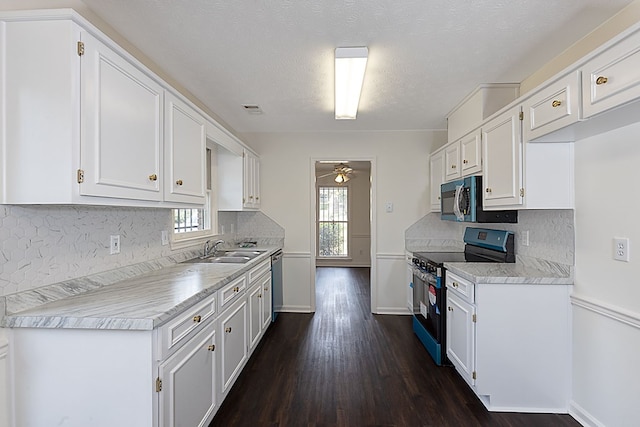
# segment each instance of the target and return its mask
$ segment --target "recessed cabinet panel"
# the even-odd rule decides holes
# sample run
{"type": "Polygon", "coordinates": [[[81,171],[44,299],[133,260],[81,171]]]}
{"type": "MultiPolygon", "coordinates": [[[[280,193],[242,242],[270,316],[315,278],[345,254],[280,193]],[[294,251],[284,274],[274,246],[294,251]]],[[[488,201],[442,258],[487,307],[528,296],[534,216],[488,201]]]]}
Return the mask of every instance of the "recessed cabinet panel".
{"type": "Polygon", "coordinates": [[[583,117],[587,118],[607,110],[640,98],[640,32],[635,32],[621,41],[605,50],[587,62],[582,69],[583,117]]]}
{"type": "Polygon", "coordinates": [[[521,195],[522,181],[522,155],[520,118],[519,120],[520,107],[516,107],[495,118],[482,127],[483,153],[484,166],[483,171],[483,200],[484,208],[495,206],[514,206],[521,205],[523,199],[521,195]]]}
{"type": "Polygon", "coordinates": [[[482,167],[481,132],[476,131],[464,137],[460,141],[461,175],[464,176],[480,172],[482,167]]]}
{"type": "Polygon", "coordinates": [[[161,365],[159,369],[159,377],[163,381],[161,397],[161,417],[159,425],[168,427],[189,426],[203,426],[213,412],[217,404],[215,387],[216,381],[216,333],[215,329],[211,328],[198,335],[193,340],[185,345],[173,356],[161,365]]]}
{"type": "Polygon", "coordinates": [[[271,274],[267,273],[261,280],[262,294],[262,330],[264,331],[270,325],[272,318],[272,297],[271,274]]]}
{"type": "Polygon", "coordinates": [[[460,147],[459,143],[454,143],[447,147],[444,152],[445,158],[445,180],[450,180],[458,178],[461,176],[460,159],[460,147]]]}
{"type": "Polygon", "coordinates": [[[430,160],[430,196],[431,212],[441,212],[441,184],[445,181],[444,172],[445,167],[444,158],[444,151],[442,150],[431,155],[430,160]]]}
{"type": "Polygon", "coordinates": [[[537,92],[523,103],[524,122],[523,133],[525,143],[534,140],[578,121],[580,96],[579,76],[579,72],[573,72],[537,92]]]}
{"type": "Polygon", "coordinates": [[[86,195],[162,201],[161,166],[163,89],[160,85],[108,47],[84,31],[81,36],[85,51],[81,64],[81,167],[84,171],[84,182],[80,186],[81,195],[86,195]]]}
{"type": "Polygon", "coordinates": [[[247,303],[244,299],[239,301],[222,314],[220,319],[221,347],[221,394],[226,394],[241,370],[248,355],[247,342],[247,303]]]}
{"type": "Polygon", "coordinates": [[[454,365],[462,377],[472,386],[475,382],[473,377],[475,354],[475,328],[473,320],[473,316],[476,308],[450,291],[447,295],[447,309],[446,318],[447,326],[446,336],[447,346],[447,356],[454,365]]]}
{"type": "Polygon", "coordinates": [[[165,168],[168,172],[165,183],[165,199],[179,202],[204,203],[205,183],[205,160],[206,138],[205,120],[200,114],[170,93],[166,92],[166,113],[165,168]]]}

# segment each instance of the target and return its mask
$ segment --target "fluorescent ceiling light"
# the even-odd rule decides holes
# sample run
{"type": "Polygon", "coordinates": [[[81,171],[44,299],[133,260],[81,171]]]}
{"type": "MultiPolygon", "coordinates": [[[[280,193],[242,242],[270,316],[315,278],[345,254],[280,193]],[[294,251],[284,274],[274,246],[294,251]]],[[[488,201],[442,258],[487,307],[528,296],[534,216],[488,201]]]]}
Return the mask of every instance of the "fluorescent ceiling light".
{"type": "Polygon", "coordinates": [[[356,119],[357,111],[364,78],[368,54],[368,47],[335,48],[335,119],[356,119]]]}

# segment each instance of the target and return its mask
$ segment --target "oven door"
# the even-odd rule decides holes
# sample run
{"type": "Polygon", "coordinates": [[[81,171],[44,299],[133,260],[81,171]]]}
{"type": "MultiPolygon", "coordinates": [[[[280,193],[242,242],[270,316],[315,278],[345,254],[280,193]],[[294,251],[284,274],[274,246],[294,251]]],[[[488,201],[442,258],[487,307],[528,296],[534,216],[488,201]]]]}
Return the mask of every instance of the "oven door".
{"type": "Polygon", "coordinates": [[[414,266],[413,283],[413,315],[427,328],[430,308],[430,288],[436,286],[437,280],[435,276],[424,272],[415,267],[414,266]]]}

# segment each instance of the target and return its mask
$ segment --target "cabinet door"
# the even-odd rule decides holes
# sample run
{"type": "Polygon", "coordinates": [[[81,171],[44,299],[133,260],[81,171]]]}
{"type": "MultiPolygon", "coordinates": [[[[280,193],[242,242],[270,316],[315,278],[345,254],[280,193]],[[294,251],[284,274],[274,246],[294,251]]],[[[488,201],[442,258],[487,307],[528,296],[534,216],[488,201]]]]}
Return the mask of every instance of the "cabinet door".
{"type": "Polygon", "coordinates": [[[260,203],[259,160],[254,154],[246,150],[244,151],[244,176],[243,207],[255,209],[259,207],[260,203]]]}
{"type": "Polygon", "coordinates": [[[208,329],[199,334],[186,344],[171,357],[159,366],[159,377],[162,381],[162,388],[160,396],[160,420],[159,425],[168,427],[189,426],[207,426],[212,414],[217,405],[216,392],[216,333],[213,322],[208,329]]]}
{"type": "Polygon", "coordinates": [[[430,194],[431,212],[441,212],[441,185],[444,181],[444,170],[445,168],[444,151],[439,151],[432,154],[430,158],[430,194]]]}
{"type": "Polygon", "coordinates": [[[167,91],[165,97],[166,106],[165,123],[165,200],[179,202],[205,204],[205,169],[206,131],[204,118],[192,108],[167,91]]]}
{"type": "Polygon", "coordinates": [[[247,358],[247,303],[244,298],[233,305],[221,315],[220,321],[221,341],[221,390],[222,396],[226,394],[232,385],[244,365],[247,358]]]}
{"type": "Polygon", "coordinates": [[[482,168],[481,131],[476,131],[466,136],[460,140],[461,175],[464,176],[474,174],[480,172],[482,168]]]}
{"type": "Polygon", "coordinates": [[[579,72],[572,72],[535,93],[523,103],[523,140],[527,142],[538,139],[551,142],[572,140],[572,138],[563,138],[564,135],[559,135],[556,139],[552,136],[546,138],[540,138],[578,121],[579,117],[580,89],[579,72]]]}
{"type": "Polygon", "coordinates": [[[252,350],[258,342],[262,328],[262,288],[259,282],[251,288],[249,292],[249,349],[252,350]]]}
{"type": "Polygon", "coordinates": [[[475,307],[460,298],[452,292],[447,292],[446,334],[447,356],[460,374],[471,386],[476,382],[474,378],[475,360],[475,325],[474,321],[475,307]]]}
{"type": "Polygon", "coordinates": [[[485,209],[517,206],[523,204],[522,190],[522,153],[520,107],[515,107],[489,122],[482,128],[483,152],[483,183],[484,187],[483,196],[483,205],[485,209]]]}
{"type": "Polygon", "coordinates": [[[407,291],[407,307],[410,313],[413,313],[413,268],[412,264],[408,264],[406,269],[406,273],[405,284],[407,291]]]}
{"type": "Polygon", "coordinates": [[[162,162],[163,89],[159,84],[113,50],[84,31],[80,36],[84,44],[84,54],[81,60],[81,168],[84,172],[84,181],[80,186],[80,194],[84,195],[162,201],[162,191],[160,171],[162,162]]]}
{"type": "Polygon", "coordinates": [[[460,163],[460,146],[459,142],[455,142],[446,148],[444,152],[445,158],[445,180],[450,180],[458,178],[461,176],[460,163]]]}
{"type": "Polygon", "coordinates": [[[270,272],[261,278],[262,296],[261,300],[262,302],[262,331],[266,330],[270,324],[272,319],[272,287],[271,274],[270,272]]]}
{"type": "Polygon", "coordinates": [[[640,32],[635,32],[607,49],[587,62],[582,69],[583,117],[587,118],[610,109],[640,98],[640,32]]]}

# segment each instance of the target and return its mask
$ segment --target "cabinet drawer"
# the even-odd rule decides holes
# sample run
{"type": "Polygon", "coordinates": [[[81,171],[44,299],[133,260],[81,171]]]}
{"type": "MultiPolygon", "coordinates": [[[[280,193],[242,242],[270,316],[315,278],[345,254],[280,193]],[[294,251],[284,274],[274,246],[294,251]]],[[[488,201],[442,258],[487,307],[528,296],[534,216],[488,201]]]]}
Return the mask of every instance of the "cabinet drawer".
{"type": "Polygon", "coordinates": [[[579,72],[573,72],[539,91],[523,103],[524,123],[524,140],[528,142],[542,136],[560,129],[578,121],[579,117],[579,72]]]}
{"type": "Polygon", "coordinates": [[[586,118],[626,103],[640,98],[640,32],[635,32],[607,49],[589,61],[583,66],[582,77],[583,99],[583,114],[586,118]]]}
{"type": "Polygon", "coordinates": [[[164,358],[177,349],[177,347],[197,330],[201,329],[208,319],[213,317],[217,310],[217,298],[215,293],[204,301],[187,310],[160,328],[161,342],[160,357],[164,358]]]}
{"type": "Polygon", "coordinates": [[[474,285],[475,284],[454,274],[447,271],[446,274],[446,287],[448,292],[452,292],[456,294],[465,301],[473,304],[475,299],[474,285]]]}
{"type": "Polygon", "coordinates": [[[220,309],[227,306],[238,298],[238,296],[244,293],[247,284],[246,275],[243,275],[230,283],[224,287],[218,292],[218,296],[220,303],[220,309]]]}
{"type": "Polygon", "coordinates": [[[250,284],[262,276],[265,272],[270,271],[271,267],[271,260],[267,259],[260,264],[249,271],[248,275],[250,284]]]}

